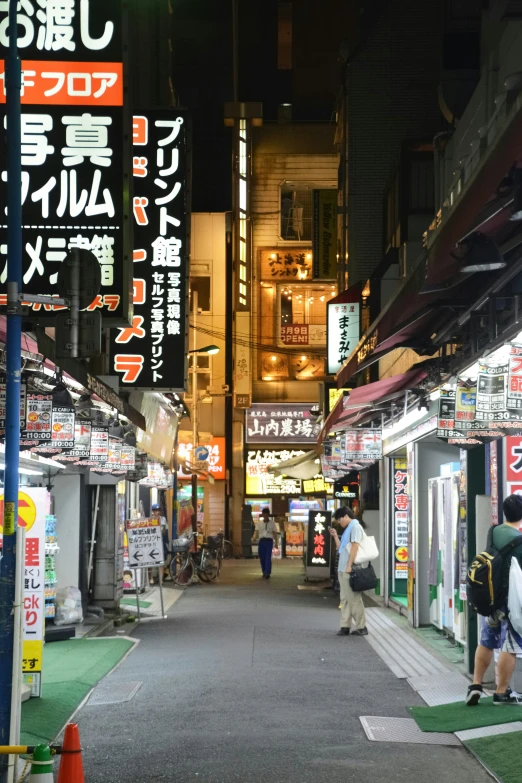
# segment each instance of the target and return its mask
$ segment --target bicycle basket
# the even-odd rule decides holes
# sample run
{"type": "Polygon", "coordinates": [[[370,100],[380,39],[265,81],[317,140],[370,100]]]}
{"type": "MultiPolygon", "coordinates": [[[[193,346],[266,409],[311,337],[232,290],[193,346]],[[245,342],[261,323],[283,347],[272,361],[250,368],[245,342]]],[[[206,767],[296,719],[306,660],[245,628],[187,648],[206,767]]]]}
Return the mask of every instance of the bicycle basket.
{"type": "Polygon", "coordinates": [[[217,550],[220,548],[221,544],[221,537],[218,535],[212,535],[207,537],[207,545],[210,550],[217,550]]]}
{"type": "Polygon", "coordinates": [[[186,538],[181,538],[173,540],[171,546],[171,550],[172,554],[179,553],[188,552],[190,548],[191,543],[192,543],[190,539],[186,538]]]}

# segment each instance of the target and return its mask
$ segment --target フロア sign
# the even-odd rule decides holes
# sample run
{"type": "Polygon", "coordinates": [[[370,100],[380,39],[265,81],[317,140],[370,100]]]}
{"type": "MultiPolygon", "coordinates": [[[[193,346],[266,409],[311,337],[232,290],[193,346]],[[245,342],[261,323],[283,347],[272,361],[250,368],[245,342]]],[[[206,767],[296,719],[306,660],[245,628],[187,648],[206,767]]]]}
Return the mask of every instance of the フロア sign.
{"type": "Polygon", "coordinates": [[[187,151],[187,114],[180,110],[167,109],[144,112],[133,117],[133,156],[134,269],[133,292],[134,313],[131,326],[118,330],[112,345],[112,365],[123,388],[184,390],[186,381],[188,246],[189,220],[187,151]]]}
{"type": "Polygon", "coordinates": [[[254,405],[246,411],[246,443],[311,443],[316,441],[320,428],[311,412],[312,403],[306,405],[285,403],[277,404],[260,403],[254,405]]]}
{"type": "MultiPolygon", "coordinates": [[[[122,0],[24,0],[18,4],[18,44],[22,65],[21,162],[22,166],[23,292],[34,295],[58,296],[57,281],[60,265],[67,255],[76,248],[90,250],[98,259],[101,270],[101,290],[87,310],[100,310],[105,320],[122,323],[129,322],[131,312],[130,291],[131,260],[128,231],[123,228],[129,224],[125,193],[128,189],[129,129],[124,127],[123,98],[124,70],[122,36],[122,0]]],[[[0,45],[8,46],[8,2],[0,3],[0,45]]],[[[0,62],[0,113],[2,128],[6,126],[4,61],[0,62]]],[[[32,303],[30,307],[37,316],[51,317],[64,307],[32,303]]],[[[7,261],[7,232],[5,224],[0,230],[0,268],[5,268],[7,261]]],[[[0,182],[0,203],[7,204],[7,178],[3,176],[0,182]]],[[[5,132],[0,137],[0,162],[6,167],[5,132]]],[[[6,304],[6,293],[0,297],[0,304],[6,304]]]]}

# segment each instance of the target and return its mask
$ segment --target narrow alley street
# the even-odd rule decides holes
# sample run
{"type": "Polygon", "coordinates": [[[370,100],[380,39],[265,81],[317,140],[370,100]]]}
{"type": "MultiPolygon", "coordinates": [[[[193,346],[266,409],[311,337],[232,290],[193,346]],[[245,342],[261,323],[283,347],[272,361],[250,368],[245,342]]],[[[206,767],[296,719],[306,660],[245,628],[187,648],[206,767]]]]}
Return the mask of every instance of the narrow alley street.
{"type": "Polygon", "coordinates": [[[257,560],[227,562],[219,584],[194,586],[170,609],[168,619],[140,624],[135,633],[141,644],[104,683],[117,687],[127,683],[143,683],[133,698],[126,703],[101,706],[84,706],[77,716],[81,732],[86,778],[93,783],[110,783],[162,781],[198,781],[202,783],[263,783],[277,780],[286,783],[337,783],[354,780],[389,783],[407,778],[418,783],[424,781],[482,783],[491,779],[466,750],[456,747],[368,742],[358,717],[362,715],[408,717],[407,707],[423,703],[405,681],[397,679],[363,638],[340,638],[335,635],[338,625],[337,599],[331,591],[297,590],[302,578],[299,565],[288,561],[277,563],[270,582],[261,579],[257,560]]]}

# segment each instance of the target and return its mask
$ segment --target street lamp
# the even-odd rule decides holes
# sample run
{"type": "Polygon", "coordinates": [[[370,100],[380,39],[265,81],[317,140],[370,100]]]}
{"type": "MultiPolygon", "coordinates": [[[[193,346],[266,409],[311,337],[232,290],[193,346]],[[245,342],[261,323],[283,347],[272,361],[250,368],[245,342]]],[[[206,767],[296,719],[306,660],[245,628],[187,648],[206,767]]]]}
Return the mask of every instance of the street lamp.
{"type": "Polygon", "coordinates": [[[220,349],[217,345],[210,345],[202,348],[194,349],[188,352],[189,354],[198,353],[202,353],[212,355],[219,353],[220,349]]]}

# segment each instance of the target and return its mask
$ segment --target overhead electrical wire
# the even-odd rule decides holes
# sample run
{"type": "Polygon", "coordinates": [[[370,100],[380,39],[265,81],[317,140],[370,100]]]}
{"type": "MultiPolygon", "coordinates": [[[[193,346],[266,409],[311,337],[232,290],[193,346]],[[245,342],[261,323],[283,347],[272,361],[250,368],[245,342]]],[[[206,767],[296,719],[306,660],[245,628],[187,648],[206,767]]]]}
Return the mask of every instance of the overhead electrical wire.
{"type": "MultiPolygon", "coordinates": [[[[325,357],[326,353],[325,349],[319,350],[308,345],[304,345],[300,347],[283,347],[272,344],[261,343],[251,339],[245,334],[243,339],[239,334],[231,340],[233,344],[261,351],[269,352],[293,356],[301,356],[305,353],[323,358],[325,357]]],[[[215,328],[208,328],[197,324],[196,329],[197,332],[225,341],[225,329],[215,328]]],[[[190,328],[194,328],[192,323],[190,328]]]]}

